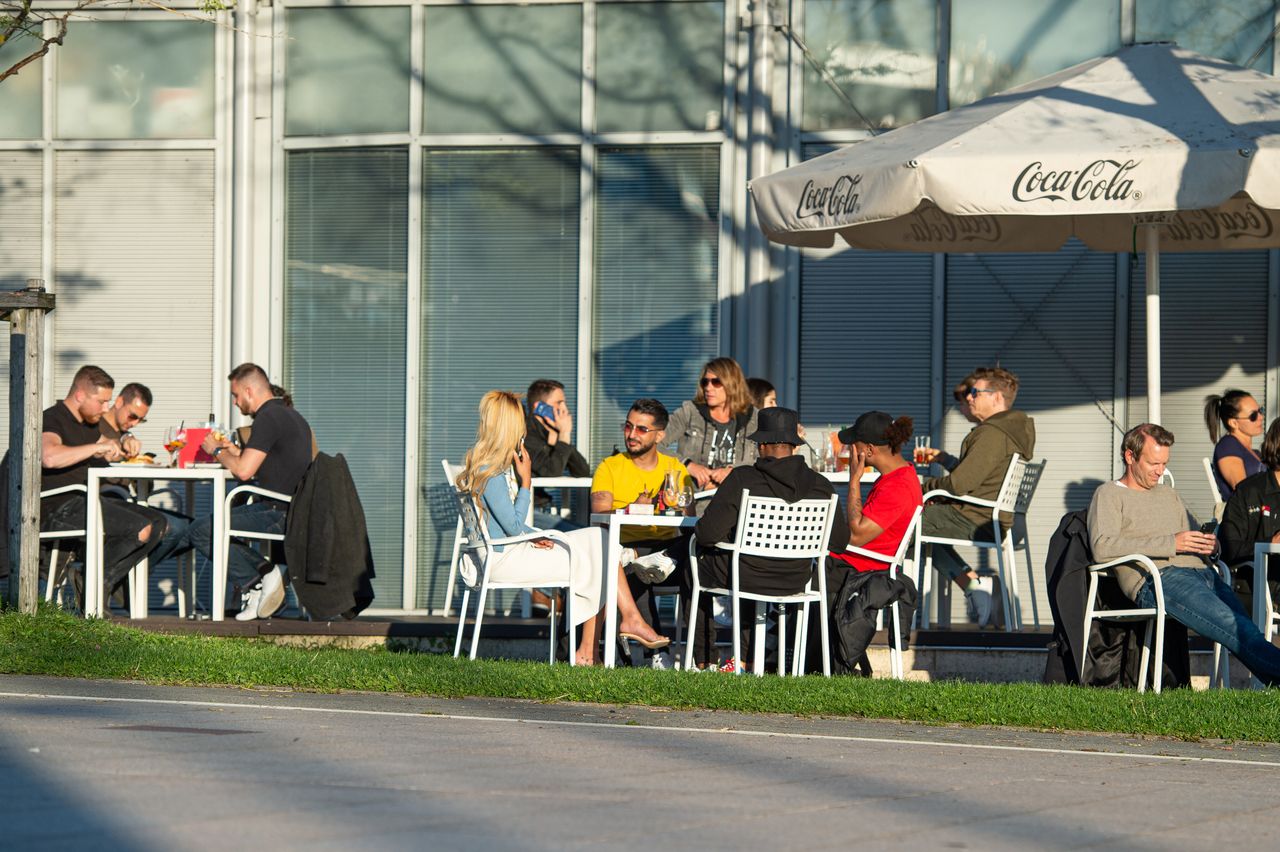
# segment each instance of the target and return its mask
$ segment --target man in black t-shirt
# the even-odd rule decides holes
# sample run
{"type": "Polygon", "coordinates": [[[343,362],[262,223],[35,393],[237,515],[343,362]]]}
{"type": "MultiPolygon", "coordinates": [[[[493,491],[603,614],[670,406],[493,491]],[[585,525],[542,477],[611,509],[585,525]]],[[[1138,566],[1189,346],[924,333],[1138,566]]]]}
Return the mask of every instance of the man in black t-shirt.
{"type": "MultiPolygon", "coordinates": [[[[44,411],[41,437],[42,491],[87,483],[87,468],[105,466],[124,457],[120,443],[100,434],[98,425],[111,399],[114,381],[104,370],[90,364],[77,371],[67,397],[44,411]]],[[[153,550],[168,528],[164,516],[157,511],[122,500],[108,499],[102,501],[104,533],[103,549],[105,586],[108,590],[121,581],[130,569],[153,550]]],[[[46,497],[41,502],[41,528],[46,531],[81,530],[85,528],[87,503],[86,492],[77,490],[46,497]]]]}
{"type": "MultiPolygon", "coordinates": [[[[235,368],[228,377],[233,400],[242,413],[254,416],[254,424],[245,448],[238,448],[225,439],[206,438],[201,447],[241,481],[251,481],[262,488],[292,497],[312,460],[312,432],[305,419],[283,399],[277,398],[265,372],[255,364],[247,363],[235,368]]],[[[279,610],[284,601],[284,575],[259,553],[240,541],[233,541],[228,556],[228,577],[241,589],[243,604],[237,619],[242,621],[269,617],[279,610]]],[[[284,534],[286,527],[287,503],[268,499],[231,508],[232,528],[250,531],[284,534]]],[[[192,525],[188,534],[191,545],[204,555],[211,557],[213,528],[211,516],[192,525]]]]}

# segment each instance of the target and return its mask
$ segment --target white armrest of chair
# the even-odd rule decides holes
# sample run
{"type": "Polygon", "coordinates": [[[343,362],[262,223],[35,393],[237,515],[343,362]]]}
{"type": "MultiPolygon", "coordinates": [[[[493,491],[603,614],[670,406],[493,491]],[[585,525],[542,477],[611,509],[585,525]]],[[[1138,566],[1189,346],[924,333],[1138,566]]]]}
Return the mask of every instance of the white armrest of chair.
{"type": "Polygon", "coordinates": [[[248,485],[240,485],[228,492],[225,498],[227,507],[230,508],[232,500],[236,497],[242,495],[255,495],[277,500],[288,503],[292,500],[291,495],[287,495],[279,492],[271,491],[258,486],[248,485]]]}
{"type": "Polygon", "coordinates": [[[41,491],[40,496],[42,499],[47,497],[54,496],[59,494],[75,492],[87,493],[87,486],[83,485],[68,485],[47,490],[41,491]]]}
{"type": "Polygon", "coordinates": [[[532,532],[489,540],[489,546],[502,546],[536,540],[545,538],[568,545],[568,539],[561,533],[554,530],[536,530],[532,532]]]}
{"type": "Polygon", "coordinates": [[[716,489],[708,489],[706,490],[694,492],[694,497],[695,501],[711,498],[716,494],[716,489]]]}
{"type": "Polygon", "coordinates": [[[1104,571],[1118,566],[1133,563],[1138,563],[1150,574],[1158,576],[1158,571],[1153,561],[1144,554],[1129,554],[1107,562],[1089,565],[1088,570],[1094,572],[1104,571]]]}
{"type": "Polygon", "coordinates": [[[731,552],[737,549],[734,542],[717,542],[714,546],[719,549],[731,552]]]}
{"type": "Polygon", "coordinates": [[[928,492],[923,495],[923,502],[927,502],[932,499],[944,498],[950,500],[972,504],[988,508],[993,508],[997,505],[996,501],[964,495],[957,495],[940,489],[928,492]]]}
{"type": "MultiPolygon", "coordinates": [[[[1230,568],[1220,559],[1215,560],[1214,566],[1220,577],[1228,587],[1232,587],[1232,573],[1230,568]]],[[[1249,568],[1253,568],[1251,564],[1247,564],[1249,568]]]]}
{"type": "Polygon", "coordinates": [[[861,547],[853,545],[847,545],[845,549],[847,553],[851,553],[883,562],[887,564],[892,564],[895,560],[895,556],[870,551],[861,547]]]}

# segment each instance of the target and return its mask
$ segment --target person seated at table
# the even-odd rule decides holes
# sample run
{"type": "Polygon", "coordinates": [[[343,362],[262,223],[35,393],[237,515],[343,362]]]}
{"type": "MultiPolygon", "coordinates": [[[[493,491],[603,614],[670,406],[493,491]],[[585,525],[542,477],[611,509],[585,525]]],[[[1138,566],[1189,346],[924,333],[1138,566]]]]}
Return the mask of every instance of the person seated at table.
{"type": "MultiPolygon", "coordinates": [[[[953,398],[956,404],[956,409],[966,421],[976,426],[980,421],[973,414],[969,405],[969,392],[975,379],[975,372],[964,377],[953,389],[953,398]]],[[[925,463],[938,463],[947,471],[954,470],[960,459],[944,450],[926,446],[922,451],[925,463]]],[[[980,371],[986,368],[979,368],[980,371]]]]}
{"type": "MultiPolygon", "coordinates": [[[[1012,407],[1019,389],[1018,377],[1003,368],[995,367],[975,369],[973,383],[967,394],[971,415],[979,421],[962,443],[961,454],[955,467],[944,476],[927,478],[922,484],[922,491],[942,490],[955,494],[993,500],[997,497],[1014,454],[1028,460],[1034,452],[1035,438],[1034,420],[1012,407]]],[[[976,535],[991,536],[991,510],[984,507],[941,499],[935,499],[924,506],[920,528],[925,535],[970,540],[976,535]]],[[[993,577],[981,577],[963,561],[950,545],[930,545],[936,569],[948,574],[964,592],[970,616],[980,627],[990,624],[995,586],[993,577]]]]}
{"type": "MultiPolygon", "coordinates": [[[[737,467],[724,479],[693,531],[698,545],[696,566],[701,587],[731,588],[731,553],[713,546],[718,542],[734,542],[744,488],[751,496],[780,498],[790,504],[807,499],[830,499],[834,492],[829,480],[810,469],[803,457],[794,452],[804,442],[798,432],[798,414],[790,409],[771,407],[759,411],[758,429],[747,438],[758,446],[757,460],[751,465],[737,467]]],[[[804,591],[813,574],[812,559],[779,560],[745,555],[739,559],[739,589],[744,592],[772,595],[791,595],[804,591]]],[[[713,610],[712,595],[701,595],[698,612],[693,614],[694,664],[701,669],[715,662],[713,610]]],[[[843,522],[832,524],[828,548],[842,552],[849,541],[849,529],[843,522]]],[[[742,645],[748,658],[752,650],[747,645],[754,601],[743,601],[738,626],[745,636],[742,645]]],[[[729,660],[724,669],[735,672],[741,661],[729,660]]]]}
{"type": "MultiPolygon", "coordinates": [[[[120,443],[101,434],[98,425],[110,403],[115,383],[111,376],[97,366],[85,365],[77,371],[66,397],[43,412],[41,442],[41,491],[73,485],[86,485],[88,469],[121,460],[125,455],[120,443]]],[[[104,587],[107,592],[123,581],[129,570],[154,550],[168,530],[168,521],[159,511],[121,499],[102,499],[104,587]]],[[[85,491],[72,491],[45,498],[41,500],[41,529],[45,531],[85,530],[88,503],[85,491]]]]}
{"type": "MultiPolygon", "coordinates": [[[[605,458],[596,469],[591,486],[591,508],[593,513],[610,513],[636,503],[654,503],[668,475],[672,473],[682,488],[691,482],[689,472],[679,460],[658,450],[665,440],[670,414],[657,399],[641,398],[633,403],[622,426],[626,450],[605,458]]],[[[627,525],[619,533],[624,546],[622,563],[627,567],[627,581],[632,595],[646,611],[653,630],[662,632],[661,620],[649,584],[672,580],[686,595],[689,589],[688,533],[672,527],[627,525]]],[[[670,655],[650,655],[650,664],[657,668],[671,667],[670,655]]],[[[657,646],[645,645],[650,650],[657,646]]]]}
{"type": "MultiPolygon", "coordinates": [[[[477,501],[491,537],[500,538],[538,531],[524,523],[531,500],[530,485],[532,474],[531,454],[525,450],[526,420],[517,395],[498,390],[487,392],[480,402],[476,442],[466,454],[463,470],[457,479],[457,488],[477,501]]],[[[582,627],[582,637],[575,652],[577,665],[594,665],[599,662],[597,655],[603,598],[602,567],[604,563],[605,533],[597,527],[560,532],[572,545],[572,551],[553,539],[541,538],[512,545],[494,546],[495,555],[489,563],[490,579],[505,582],[533,581],[567,568],[574,601],[574,618],[582,627]]],[[[625,583],[618,582],[619,633],[654,648],[668,644],[644,622],[625,583]]],[[[621,571],[621,565],[610,568],[621,571]]]]}
{"type": "MultiPolygon", "coordinates": [[[[233,369],[228,376],[232,399],[242,414],[253,416],[253,428],[243,449],[237,447],[224,437],[206,436],[201,447],[239,480],[249,482],[268,490],[292,496],[310,466],[313,456],[312,430],[301,414],[278,395],[261,366],[246,362],[233,369]]],[[[228,578],[241,595],[242,607],[236,618],[242,621],[271,617],[284,605],[287,577],[270,560],[243,542],[233,539],[227,557],[228,578]]],[[[287,504],[273,499],[261,499],[233,506],[230,513],[231,528],[257,532],[284,534],[286,528],[287,504]]],[[[189,526],[186,542],[207,558],[212,558],[213,520],[211,515],[189,526]]]]}
{"type": "MultiPolygon", "coordinates": [[[[1159,573],[1164,607],[1167,615],[1234,654],[1264,685],[1280,685],[1280,649],[1268,642],[1213,566],[1218,543],[1212,534],[1198,531],[1176,490],[1159,482],[1167,466],[1175,435],[1157,424],[1143,423],[1125,433],[1121,451],[1126,473],[1121,479],[1098,486],[1089,507],[1087,524],[1093,560],[1099,563],[1110,562],[1135,553],[1149,557],[1159,573]]],[[[1123,564],[1112,570],[1122,592],[1142,608],[1154,608],[1157,603],[1153,580],[1139,564],[1123,564]]]]}
{"type": "Polygon", "coordinates": [[[674,445],[676,458],[681,461],[700,490],[712,489],[718,486],[736,465],[751,465],[756,459],[756,446],[745,438],[757,429],[756,412],[746,380],[740,367],[733,358],[721,357],[707,362],[703,367],[699,388],[692,400],[686,401],[670,418],[665,432],[674,445]]]}
{"type": "MultiPolygon", "coordinates": [[[[916,509],[923,503],[923,492],[913,466],[902,456],[902,447],[913,432],[913,419],[903,416],[895,419],[885,412],[871,411],[860,416],[852,426],[839,432],[838,439],[850,447],[851,471],[862,471],[869,465],[879,474],[863,504],[858,477],[850,476],[846,502],[846,512],[848,544],[891,557],[895,555],[916,509]]],[[[847,552],[842,548],[832,548],[831,558],[858,572],[888,570],[888,564],[866,556],[847,552]]]]}
{"type": "Polygon", "coordinates": [[[776,388],[768,380],[757,377],[751,377],[747,379],[747,384],[754,407],[759,410],[778,406],[776,388]]]}
{"type": "MultiPolygon", "coordinates": [[[[1260,453],[1265,469],[1239,482],[1226,504],[1222,521],[1217,530],[1223,561],[1232,569],[1235,589],[1247,610],[1252,606],[1254,570],[1236,570],[1253,562],[1255,543],[1280,543],[1280,418],[1269,424],[1260,453]]],[[[1266,574],[1273,601],[1280,600],[1280,558],[1267,555],[1268,563],[1266,574]]]]}
{"type": "Polygon", "coordinates": [[[1215,444],[1212,460],[1213,475],[1222,501],[1229,500],[1235,488],[1247,477],[1262,473],[1265,469],[1264,463],[1254,451],[1252,445],[1255,438],[1262,434],[1265,423],[1265,411],[1252,395],[1240,389],[1229,389],[1222,395],[1212,394],[1205,398],[1204,417],[1211,441],[1215,444]]]}

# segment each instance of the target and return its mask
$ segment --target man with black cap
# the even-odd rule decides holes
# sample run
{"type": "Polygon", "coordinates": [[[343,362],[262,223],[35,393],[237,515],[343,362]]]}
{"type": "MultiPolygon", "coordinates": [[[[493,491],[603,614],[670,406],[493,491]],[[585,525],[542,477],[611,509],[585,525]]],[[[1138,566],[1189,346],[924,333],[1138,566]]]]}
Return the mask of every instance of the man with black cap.
{"type": "MultiPolygon", "coordinates": [[[[776,407],[758,411],[758,430],[746,438],[758,444],[758,457],[754,464],[735,467],[721,484],[695,528],[699,549],[696,569],[702,586],[728,587],[731,582],[731,553],[713,547],[718,542],[732,542],[735,537],[742,493],[745,488],[752,496],[775,497],[793,503],[803,499],[830,499],[834,492],[830,481],[809,468],[803,457],[795,455],[795,449],[804,443],[798,433],[798,414],[793,410],[776,407]]],[[[783,560],[745,556],[740,559],[739,582],[743,591],[765,594],[787,595],[803,591],[811,577],[811,559],[783,560]]],[[[694,614],[695,661],[701,668],[713,654],[712,596],[702,595],[698,613],[694,614]]],[[[848,525],[836,522],[832,526],[828,547],[832,551],[843,552],[849,540],[848,525]]]]}

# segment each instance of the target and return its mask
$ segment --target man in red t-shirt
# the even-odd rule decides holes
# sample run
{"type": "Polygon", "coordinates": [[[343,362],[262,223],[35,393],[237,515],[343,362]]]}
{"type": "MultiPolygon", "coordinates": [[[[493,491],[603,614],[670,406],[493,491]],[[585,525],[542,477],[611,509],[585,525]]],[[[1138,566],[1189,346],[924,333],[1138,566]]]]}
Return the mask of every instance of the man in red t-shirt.
{"type": "MultiPolygon", "coordinates": [[[[850,480],[847,501],[847,516],[851,545],[893,557],[906,533],[915,509],[922,504],[922,491],[913,466],[901,455],[902,446],[913,433],[913,422],[908,416],[894,420],[886,412],[873,411],[861,415],[852,426],[839,432],[839,440],[850,447],[850,480]],[[858,474],[868,465],[874,467],[880,475],[863,506],[858,474]]],[[[846,552],[832,552],[832,558],[860,572],[887,570],[889,563],[846,552]]]]}

